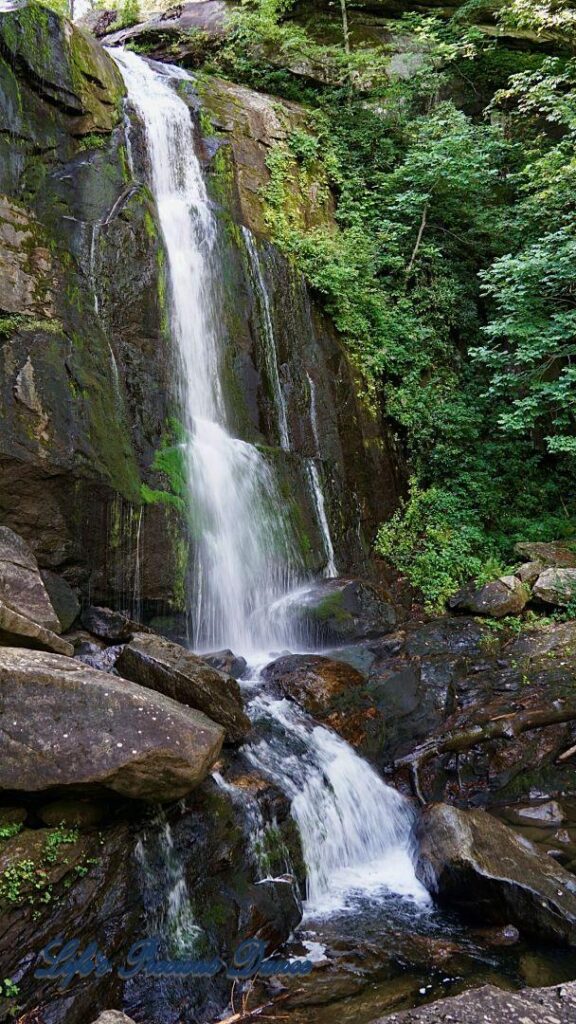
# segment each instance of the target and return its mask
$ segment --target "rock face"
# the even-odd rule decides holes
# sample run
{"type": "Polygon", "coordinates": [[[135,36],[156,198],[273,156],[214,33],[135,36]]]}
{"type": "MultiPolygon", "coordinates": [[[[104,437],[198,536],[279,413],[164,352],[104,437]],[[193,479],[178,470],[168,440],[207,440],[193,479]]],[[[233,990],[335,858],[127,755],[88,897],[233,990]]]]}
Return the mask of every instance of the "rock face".
{"type": "Polygon", "coordinates": [[[544,603],[556,606],[566,606],[572,603],[576,598],[576,568],[549,568],[539,575],[533,587],[533,596],[544,603]]]}
{"type": "Polygon", "coordinates": [[[0,527],[0,600],[11,609],[47,630],[57,633],[61,632],[61,625],[49,597],[44,583],[39,571],[37,562],[30,548],[20,536],[6,527],[0,527]]]}
{"type": "Polygon", "coordinates": [[[166,59],[169,52],[172,61],[181,63],[186,67],[193,67],[216,51],[226,38],[228,15],[234,4],[222,0],[196,0],[155,15],[143,22],[132,27],[116,30],[116,26],[109,16],[114,12],[91,12],[86,21],[95,35],[106,35],[106,45],[124,45],[128,42],[136,43],[140,52],[144,52],[152,59],[166,59]]]}
{"type": "Polygon", "coordinates": [[[92,606],[82,611],[81,622],[85,629],[101,639],[111,643],[126,641],[132,637],[136,625],[125,615],[107,608],[101,608],[92,606]]]}
{"type": "Polygon", "coordinates": [[[576,1019],[576,983],[572,982],[547,988],[527,989],[517,994],[491,985],[469,991],[457,996],[435,1002],[431,1005],[388,1015],[373,1024],[438,1024],[445,1021],[454,1024],[495,1024],[500,1021],[510,1024],[533,1024],[537,1021],[566,1022],[576,1019]]]}
{"type": "Polygon", "coordinates": [[[513,923],[522,932],[576,947],[576,879],[545,854],[517,835],[508,827],[482,810],[466,811],[444,804],[434,804],[424,809],[417,829],[420,848],[417,872],[422,881],[434,891],[442,901],[483,922],[500,924],[513,923]]]}
{"type": "Polygon", "coordinates": [[[157,801],[175,800],[183,796],[200,783],[220,753],[224,730],[199,712],[129,682],[89,668],[75,660],[38,652],[4,649],[0,651],[0,790],[36,792],[51,789],[110,790],[126,797],[157,801]]]}
{"type": "Polygon", "coordinates": [[[451,598],[448,603],[450,610],[459,612],[496,618],[519,614],[524,608],[530,597],[530,590],[516,576],[504,576],[485,585],[479,589],[464,588],[451,598]]]}
{"type": "Polygon", "coordinates": [[[200,658],[176,644],[152,634],[138,634],[123,650],[116,664],[117,671],[123,676],[145,687],[164,694],[180,703],[200,710],[224,727],[226,738],[229,742],[238,742],[245,738],[250,729],[250,721],[244,712],[240,690],[235,680],[212,668],[200,658]]]}

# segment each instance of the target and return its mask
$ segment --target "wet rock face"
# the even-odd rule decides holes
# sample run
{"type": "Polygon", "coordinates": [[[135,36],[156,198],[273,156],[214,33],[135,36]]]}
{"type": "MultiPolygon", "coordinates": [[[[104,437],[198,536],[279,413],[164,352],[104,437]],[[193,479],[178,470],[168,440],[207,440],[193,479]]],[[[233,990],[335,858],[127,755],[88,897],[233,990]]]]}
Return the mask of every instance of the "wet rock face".
{"type": "Polygon", "coordinates": [[[137,634],[131,642],[124,647],[115,665],[119,674],[145,687],[164,694],[182,704],[200,710],[224,727],[227,742],[239,742],[245,738],[250,729],[250,721],[244,711],[239,686],[234,679],[211,667],[198,657],[176,644],[152,634],[137,634]]]}
{"type": "Polygon", "coordinates": [[[0,789],[30,792],[70,788],[81,791],[110,790],[125,797],[161,801],[179,799],[200,783],[219,755],[224,730],[198,711],[182,706],[162,695],[88,667],[75,660],[43,653],[5,648],[0,651],[0,789]]]}
{"type": "MultiPolygon", "coordinates": [[[[576,628],[573,622],[550,625],[508,637],[485,627],[480,620],[446,617],[424,624],[409,624],[402,632],[383,639],[384,644],[395,646],[395,653],[386,660],[389,668],[411,665],[419,674],[423,703],[414,705],[419,717],[427,704],[429,710],[428,727],[420,732],[420,738],[433,741],[449,733],[457,734],[537,709],[559,707],[572,700],[576,650],[576,628]]],[[[476,805],[549,797],[573,790],[573,757],[568,753],[576,743],[576,723],[568,721],[478,744],[454,754],[438,755],[421,767],[421,780],[426,798],[476,805]]],[[[416,732],[410,732],[410,720],[405,744],[396,750],[403,755],[416,746],[416,732]]],[[[409,785],[408,777],[399,772],[397,783],[409,785]]]]}
{"type": "Polygon", "coordinates": [[[418,875],[441,899],[480,921],[500,924],[513,923],[521,932],[576,947],[576,879],[552,859],[518,836],[508,827],[483,810],[466,811],[442,804],[434,804],[424,809],[418,826],[419,854],[418,875]]]}

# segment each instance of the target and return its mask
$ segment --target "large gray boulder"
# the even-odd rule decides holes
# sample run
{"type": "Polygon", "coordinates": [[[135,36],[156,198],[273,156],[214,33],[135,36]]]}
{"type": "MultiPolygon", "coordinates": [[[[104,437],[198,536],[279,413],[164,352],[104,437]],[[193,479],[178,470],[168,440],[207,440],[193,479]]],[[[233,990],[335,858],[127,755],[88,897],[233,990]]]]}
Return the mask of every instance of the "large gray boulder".
{"type": "Polygon", "coordinates": [[[420,850],[417,871],[419,878],[443,901],[457,907],[467,915],[484,923],[513,924],[522,932],[536,935],[542,939],[576,946],[576,878],[506,825],[483,810],[462,810],[446,804],[431,804],[423,811],[418,827],[420,850]]]}
{"type": "Polygon", "coordinates": [[[40,573],[36,559],[25,541],[8,527],[2,526],[0,530],[0,600],[11,609],[42,627],[55,633],[61,632],[61,624],[51,602],[40,573]]]}
{"type": "Polygon", "coordinates": [[[449,599],[448,606],[452,611],[496,618],[519,614],[524,608],[530,598],[530,589],[515,576],[503,576],[477,589],[465,587],[449,599]]]}
{"type": "Polygon", "coordinates": [[[162,802],[182,798],[202,781],[219,755],[225,730],[201,713],[123,679],[90,668],[76,660],[40,652],[6,648],[0,650],[0,790],[32,792],[51,790],[94,791],[111,790],[125,797],[162,802]]]}
{"type": "Polygon", "coordinates": [[[227,741],[238,742],[245,738],[250,729],[250,721],[243,709],[241,694],[238,684],[232,677],[218,671],[178,644],[153,634],[137,634],[123,650],[115,665],[116,670],[123,676],[147,688],[164,694],[181,703],[200,710],[225,728],[227,741]]]}
{"type": "Polygon", "coordinates": [[[515,552],[532,561],[537,561],[546,566],[553,566],[565,568],[576,568],[576,546],[574,542],[562,541],[555,542],[522,542],[515,545],[515,552]]]}
{"type": "Polygon", "coordinates": [[[576,600],[576,568],[548,568],[539,575],[533,588],[533,596],[547,604],[558,606],[567,606],[576,600]]]}

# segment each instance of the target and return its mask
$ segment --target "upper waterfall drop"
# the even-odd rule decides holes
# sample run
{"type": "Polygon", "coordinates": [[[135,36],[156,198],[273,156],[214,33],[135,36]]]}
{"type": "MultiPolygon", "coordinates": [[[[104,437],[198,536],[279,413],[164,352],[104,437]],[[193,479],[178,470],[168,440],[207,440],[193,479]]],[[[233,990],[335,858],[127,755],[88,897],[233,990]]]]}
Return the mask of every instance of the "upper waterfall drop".
{"type": "Polygon", "coordinates": [[[195,147],[194,131],[190,111],[170,82],[190,78],[181,68],[166,66],[156,69],[133,52],[110,50],[124,77],[129,100],[144,125],[150,169],[150,186],[155,197],[166,254],[172,335],[180,358],[179,388],[187,439],[185,447],[193,520],[201,526],[197,540],[192,591],[190,595],[194,648],[201,649],[227,645],[246,653],[288,641],[267,625],[266,610],[297,582],[302,565],[286,506],[279,494],[273,470],[259,450],[253,445],[231,435],[222,380],[223,337],[218,318],[218,277],[215,264],[217,228],[195,147]]]}

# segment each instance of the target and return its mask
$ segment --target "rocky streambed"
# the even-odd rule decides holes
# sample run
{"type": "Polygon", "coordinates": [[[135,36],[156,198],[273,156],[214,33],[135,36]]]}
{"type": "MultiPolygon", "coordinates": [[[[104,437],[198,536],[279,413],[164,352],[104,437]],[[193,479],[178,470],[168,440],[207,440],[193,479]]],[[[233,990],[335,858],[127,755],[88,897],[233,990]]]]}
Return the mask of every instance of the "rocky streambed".
{"type": "Polygon", "coordinates": [[[18,994],[4,998],[3,1009],[27,1021],[82,1022],[92,1008],[120,1005],[134,1020],[177,1021],[183,1013],[214,1021],[232,998],[229,979],[119,979],[115,973],[75,980],[67,992],[34,977],[40,951],[60,936],[98,943],[111,962],[121,961],[134,940],[159,935],[164,955],[175,958],[215,955],[230,959],[241,939],[259,937],[270,953],[313,960],[310,976],[250,983],[249,1006],[270,1004],[269,1014],[299,1021],[365,1020],[488,982],[509,989],[568,982],[576,971],[576,817],[569,793],[574,726],[567,720],[437,753],[422,765],[417,785],[428,805],[419,808],[406,759],[426,741],[538,707],[562,706],[570,686],[572,623],[549,625],[506,639],[475,620],[455,616],[415,622],[378,587],[358,580],[327,581],[295,594],[302,636],[308,627],[319,653],[279,654],[256,673],[231,651],[197,655],[119,612],[77,605],[63,580],[47,589],[30,550],[19,536],[2,529],[2,595],[17,619],[5,621],[0,658],[0,687],[2,692],[0,849],[1,963],[18,994]],[[310,839],[285,778],[299,780],[288,760],[265,760],[280,726],[284,744],[296,713],[302,765],[332,791],[331,770],[342,751],[331,751],[324,762],[311,759],[312,736],[343,736],[342,750],[355,749],[398,789],[415,809],[414,864],[421,888],[399,885],[393,862],[371,880],[359,863],[328,908],[310,903],[310,839]],[[263,696],[286,717],[274,719],[253,711],[263,696]],[[55,652],[54,638],[71,653],[55,652]]]}

